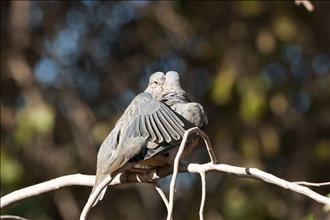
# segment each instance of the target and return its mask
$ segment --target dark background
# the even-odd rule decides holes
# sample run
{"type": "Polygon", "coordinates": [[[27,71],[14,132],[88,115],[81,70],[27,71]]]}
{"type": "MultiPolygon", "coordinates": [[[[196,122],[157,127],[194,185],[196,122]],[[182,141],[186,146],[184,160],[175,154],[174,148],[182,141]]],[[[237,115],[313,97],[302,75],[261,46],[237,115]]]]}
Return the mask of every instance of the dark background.
{"type": "MultiPolygon", "coordinates": [[[[329,57],[330,35],[330,2],[314,2],[315,10],[311,14],[303,6],[296,6],[293,1],[265,2],[261,1],[227,2],[206,1],[153,2],[149,1],[111,2],[86,1],[62,2],[13,1],[1,3],[1,196],[20,188],[61,176],[75,173],[94,174],[97,151],[104,138],[135,95],[145,89],[150,74],[156,71],[176,70],[180,73],[183,87],[191,96],[193,100],[202,103],[207,111],[210,121],[206,131],[213,142],[219,162],[240,166],[257,167],[285,179],[296,181],[324,182],[330,180],[330,61],[329,57]]],[[[231,176],[209,173],[207,177],[207,195],[205,219],[294,219],[325,219],[329,217],[321,205],[301,195],[259,181],[243,179],[231,176]]],[[[90,219],[165,219],[166,211],[159,196],[150,185],[133,184],[111,188],[96,208],[92,209],[90,219]]],[[[92,188],[73,186],[26,199],[1,210],[1,214],[14,214],[33,219],[78,219],[79,214],[92,188]]],[[[194,174],[182,174],[179,179],[176,196],[175,219],[197,219],[201,193],[200,178],[194,174]]],[[[207,154],[201,147],[193,156],[194,161],[207,162],[207,154]]],[[[329,187],[313,188],[324,195],[329,194],[329,187]]],[[[161,181],[162,187],[167,190],[169,178],[161,181]]]]}

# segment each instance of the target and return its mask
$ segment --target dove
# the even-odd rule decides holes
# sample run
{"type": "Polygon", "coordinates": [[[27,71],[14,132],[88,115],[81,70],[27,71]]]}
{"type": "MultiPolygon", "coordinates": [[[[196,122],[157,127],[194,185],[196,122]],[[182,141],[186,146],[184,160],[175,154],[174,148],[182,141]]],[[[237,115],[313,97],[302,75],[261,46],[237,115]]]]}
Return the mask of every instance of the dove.
{"type": "MultiPolygon", "coordinates": [[[[160,101],[164,103],[181,116],[195,126],[204,129],[208,122],[208,118],[206,113],[202,105],[198,103],[194,102],[190,102],[186,92],[181,88],[180,82],[180,78],[178,73],[174,71],[168,71],[166,74],[166,78],[163,87],[162,98],[161,96],[160,101]]],[[[198,138],[192,138],[185,150],[183,156],[184,157],[190,154],[193,149],[198,143],[198,138]]]]}
{"type": "MultiPolygon", "coordinates": [[[[178,73],[174,71],[170,71],[166,73],[166,78],[162,86],[162,92],[159,93],[157,97],[158,100],[164,103],[172,109],[181,120],[185,122],[185,128],[198,127],[204,129],[208,122],[207,114],[201,104],[195,102],[191,102],[188,97],[187,93],[181,88],[180,82],[180,78],[178,73]]],[[[141,153],[136,157],[131,160],[137,161],[141,161],[134,167],[145,169],[149,169],[173,164],[178,148],[181,142],[181,139],[180,142],[176,142],[159,144],[156,149],[149,148],[144,152],[141,153]]],[[[197,135],[192,135],[188,140],[182,158],[187,157],[198,144],[199,139],[197,135]]]]}
{"type": "MultiPolygon", "coordinates": [[[[105,139],[100,148],[97,157],[96,180],[91,195],[96,188],[108,175],[113,176],[122,168],[133,164],[137,161],[145,159],[149,159],[162,153],[178,145],[181,141],[185,131],[192,126],[181,118],[165,104],[159,101],[163,94],[162,86],[165,78],[164,73],[160,72],[156,72],[150,76],[148,85],[144,92],[137,95],[132,101],[119,119],[110,133],[105,139]]],[[[93,205],[94,207],[97,201],[101,200],[104,195],[106,187],[104,188],[93,205]]]]}

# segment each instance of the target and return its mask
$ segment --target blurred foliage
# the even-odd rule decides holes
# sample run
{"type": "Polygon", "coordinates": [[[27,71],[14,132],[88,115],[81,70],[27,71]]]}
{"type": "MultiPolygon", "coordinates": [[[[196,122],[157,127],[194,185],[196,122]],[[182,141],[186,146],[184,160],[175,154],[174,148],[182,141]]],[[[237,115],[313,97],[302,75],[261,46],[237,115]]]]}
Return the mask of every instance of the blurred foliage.
{"type": "MultiPolygon", "coordinates": [[[[330,3],[325,1],[314,2],[315,11],[309,14],[303,6],[298,7],[291,1],[205,1],[201,2],[195,1],[95,1],[83,0],[70,2],[54,1],[23,1],[1,2],[1,196],[16,189],[60,176],[79,172],[89,174],[95,173],[96,154],[99,146],[118,118],[134,96],[145,88],[149,75],[156,71],[177,70],[181,75],[183,88],[191,95],[192,99],[202,103],[207,110],[210,120],[207,131],[215,147],[220,162],[244,166],[255,166],[289,180],[304,180],[314,182],[330,181],[330,42],[330,3]]],[[[300,195],[253,180],[244,180],[234,177],[209,174],[207,179],[208,191],[205,214],[207,219],[330,219],[329,213],[318,204],[300,195]]],[[[103,201],[91,211],[91,219],[164,219],[166,214],[165,208],[156,192],[149,185],[133,184],[112,188],[103,201]]],[[[3,209],[0,213],[20,215],[32,219],[77,219],[91,189],[84,187],[69,187],[22,201],[3,209]]],[[[194,175],[182,174],[179,179],[175,212],[176,219],[198,219],[200,192],[200,179],[194,175]]],[[[207,160],[207,153],[201,147],[192,156],[192,160],[202,162],[207,160]]],[[[329,187],[315,189],[325,195],[329,193],[329,187]]],[[[169,178],[160,181],[164,189],[168,188],[169,178]]]]}

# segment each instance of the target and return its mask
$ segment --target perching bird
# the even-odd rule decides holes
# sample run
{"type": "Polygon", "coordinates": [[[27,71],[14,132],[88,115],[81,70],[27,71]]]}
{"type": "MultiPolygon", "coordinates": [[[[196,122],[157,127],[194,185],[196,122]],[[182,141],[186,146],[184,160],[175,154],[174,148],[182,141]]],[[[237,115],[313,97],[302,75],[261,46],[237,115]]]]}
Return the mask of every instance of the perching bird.
{"type": "MultiPolygon", "coordinates": [[[[171,148],[178,145],[182,139],[185,130],[192,126],[177,115],[166,105],[158,100],[163,95],[162,86],[165,78],[164,73],[158,72],[151,75],[147,89],[135,97],[115,125],[113,129],[103,142],[99,150],[97,157],[97,167],[95,184],[93,188],[92,193],[99,184],[109,175],[113,175],[122,167],[129,164],[135,164],[133,158],[138,158],[137,160],[148,159],[167,151],[171,148]],[[137,157],[143,155],[140,159],[137,157]]],[[[104,189],[97,200],[102,199],[106,189],[104,189]]]]}
{"type": "MultiPolygon", "coordinates": [[[[201,104],[194,102],[190,102],[190,101],[185,91],[181,88],[180,83],[180,78],[178,73],[174,71],[170,71],[166,73],[166,77],[165,81],[163,85],[163,94],[160,101],[165,103],[166,105],[171,107],[171,109],[193,124],[193,125],[202,129],[207,125],[208,121],[207,115],[203,108],[201,104]]],[[[198,143],[198,137],[192,138],[185,151],[183,157],[190,154],[193,149],[198,143]]]]}
{"type": "MultiPolygon", "coordinates": [[[[186,92],[181,88],[179,74],[174,71],[170,71],[166,73],[166,78],[162,87],[163,91],[158,99],[162,102],[169,106],[186,125],[186,129],[196,126],[202,129],[207,125],[208,121],[207,115],[203,108],[201,104],[194,102],[190,102],[186,92]]],[[[179,146],[181,141],[169,143],[165,143],[158,145],[155,149],[149,148],[144,152],[141,153],[132,160],[136,161],[138,160],[141,162],[135,167],[144,168],[151,168],[163,166],[168,165],[172,165],[176,155],[179,146]]],[[[183,153],[182,158],[184,158],[189,155],[192,151],[198,144],[199,139],[197,135],[192,135],[188,140],[187,144],[183,153]]]]}

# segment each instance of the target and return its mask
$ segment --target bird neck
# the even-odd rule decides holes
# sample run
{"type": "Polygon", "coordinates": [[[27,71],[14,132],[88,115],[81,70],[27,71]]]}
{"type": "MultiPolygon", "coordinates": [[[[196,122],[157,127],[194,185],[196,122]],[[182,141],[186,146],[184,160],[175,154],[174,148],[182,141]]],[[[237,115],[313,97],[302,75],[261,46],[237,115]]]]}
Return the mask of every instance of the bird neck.
{"type": "Polygon", "coordinates": [[[175,103],[185,103],[190,102],[190,101],[186,93],[181,89],[182,90],[173,91],[164,93],[163,98],[162,96],[161,101],[169,105],[171,105],[175,103]]]}

